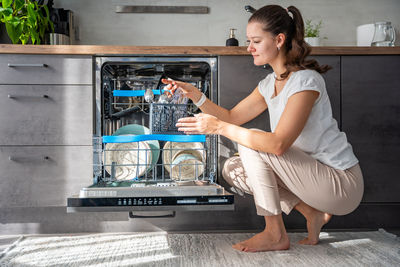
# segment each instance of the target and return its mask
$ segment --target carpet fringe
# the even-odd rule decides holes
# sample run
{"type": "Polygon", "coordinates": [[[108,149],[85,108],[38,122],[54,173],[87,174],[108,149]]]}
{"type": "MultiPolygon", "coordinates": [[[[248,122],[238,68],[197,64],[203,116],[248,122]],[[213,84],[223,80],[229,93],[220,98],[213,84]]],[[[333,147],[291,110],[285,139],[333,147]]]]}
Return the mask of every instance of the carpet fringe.
{"type": "Polygon", "coordinates": [[[0,255],[0,262],[1,264],[1,260],[4,256],[5,255],[11,250],[24,239],[25,239],[25,236],[22,236],[20,237],[8,247],[1,252],[0,255]]]}
{"type": "Polygon", "coordinates": [[[390,238],[392,238],[396,240],[400,241],[400,237],[399,237],[396,235],[388,232],[381,228],[379,228],[378,231],[379,232],[386,236],[390,238]]]}

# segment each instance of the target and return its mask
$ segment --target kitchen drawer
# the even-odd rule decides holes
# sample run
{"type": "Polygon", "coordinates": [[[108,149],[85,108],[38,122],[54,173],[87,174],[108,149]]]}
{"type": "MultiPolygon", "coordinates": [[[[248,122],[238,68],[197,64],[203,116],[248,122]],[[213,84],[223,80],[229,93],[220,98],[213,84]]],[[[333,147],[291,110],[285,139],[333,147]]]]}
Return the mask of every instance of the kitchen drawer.
{"type": "Polygon", "coordinates": [[[0,145],[92,145],[92,86],[56,85],[0,85],[0,145]]]}
{"type": "Polygon", "coordinates": [[[64,55],[26,55],[4,54],[0,56],[0,83],[3,84],[92,84],[92,58],[88,57],[64,55]]]}
{"type": "Polygon", "coordinates": [[[32,207],[55,206],[65,206],[67,197],[78,192],[83,187],[92,183],[92,146],[9,146],[5,147],[0,146],[0,207],[32,207]]]}

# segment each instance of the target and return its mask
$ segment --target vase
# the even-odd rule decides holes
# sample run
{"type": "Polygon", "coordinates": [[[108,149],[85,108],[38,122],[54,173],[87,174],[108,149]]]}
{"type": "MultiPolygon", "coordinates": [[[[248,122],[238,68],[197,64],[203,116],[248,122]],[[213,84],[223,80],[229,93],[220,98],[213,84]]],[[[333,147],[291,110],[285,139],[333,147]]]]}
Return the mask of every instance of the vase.
{"type": "Polygon", "coordinates": [[[318,37],[305,37],[304,40],[305,38],[305,43],[306,41],[309,45],[314,46],[320,46],[320,38],[318,37]]]}

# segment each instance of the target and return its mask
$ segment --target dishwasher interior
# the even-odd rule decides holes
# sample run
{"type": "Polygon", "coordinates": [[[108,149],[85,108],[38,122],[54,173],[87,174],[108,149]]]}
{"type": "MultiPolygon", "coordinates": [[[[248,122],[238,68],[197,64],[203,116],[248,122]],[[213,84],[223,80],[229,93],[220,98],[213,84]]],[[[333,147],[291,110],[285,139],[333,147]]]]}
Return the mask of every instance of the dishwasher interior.
{"type": "Polygon", "coordinates": [[[234,210],[234,197],[217,183],[218,164],[217,157],[217,135],[186,135],[178,131],[175,125],[178,119],[201,112],[194,104],[177,90],[173,96],[168,97],[161,79],[172,79],[190,83],[199,89],[212,101],[217,100],[217,59],[213,57],[98,57],[95,62],[96,72],[96,84],[94,92],[93,180],[93,185],[81,189],[79,195],[68,198],[68,212],[87,211],[128,211],[193,210],[234,210]]]}

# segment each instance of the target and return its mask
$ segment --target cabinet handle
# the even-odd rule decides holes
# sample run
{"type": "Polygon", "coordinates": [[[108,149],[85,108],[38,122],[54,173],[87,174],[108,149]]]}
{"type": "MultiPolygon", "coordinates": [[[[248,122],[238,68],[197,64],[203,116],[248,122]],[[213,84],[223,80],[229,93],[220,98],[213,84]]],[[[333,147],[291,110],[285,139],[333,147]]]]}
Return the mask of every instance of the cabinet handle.
{"type": "Polygon", "coordinates": [[[49,97],[49,96],[45,94],[40,96],[21,96],[8,94],[8,98],[13,99],[17,98],[26,97],[33,98],[31,97],[35,98],[37,97],[44,98],[48,99],[49,97]]]}
{"type": "Polygon", "coordinates": [[[46,68],[49,66],[46,64],[37,64],[21,63],[8,63],[8,67],[12,68],[21,67],[35,67],[46,68]]]}
{"type": "MultiPolygon", "coordinates": [[[[9,161],[19,162],[24,161],[33,161],[38,158],[35,157],[18,157],[10,156],[8,157],[9,161]]],[[[41,161],[45,161],[50,160],[50,157],[48,156],[42,156],[44,157],[39,157],[39,158],[41,161]]]]}

